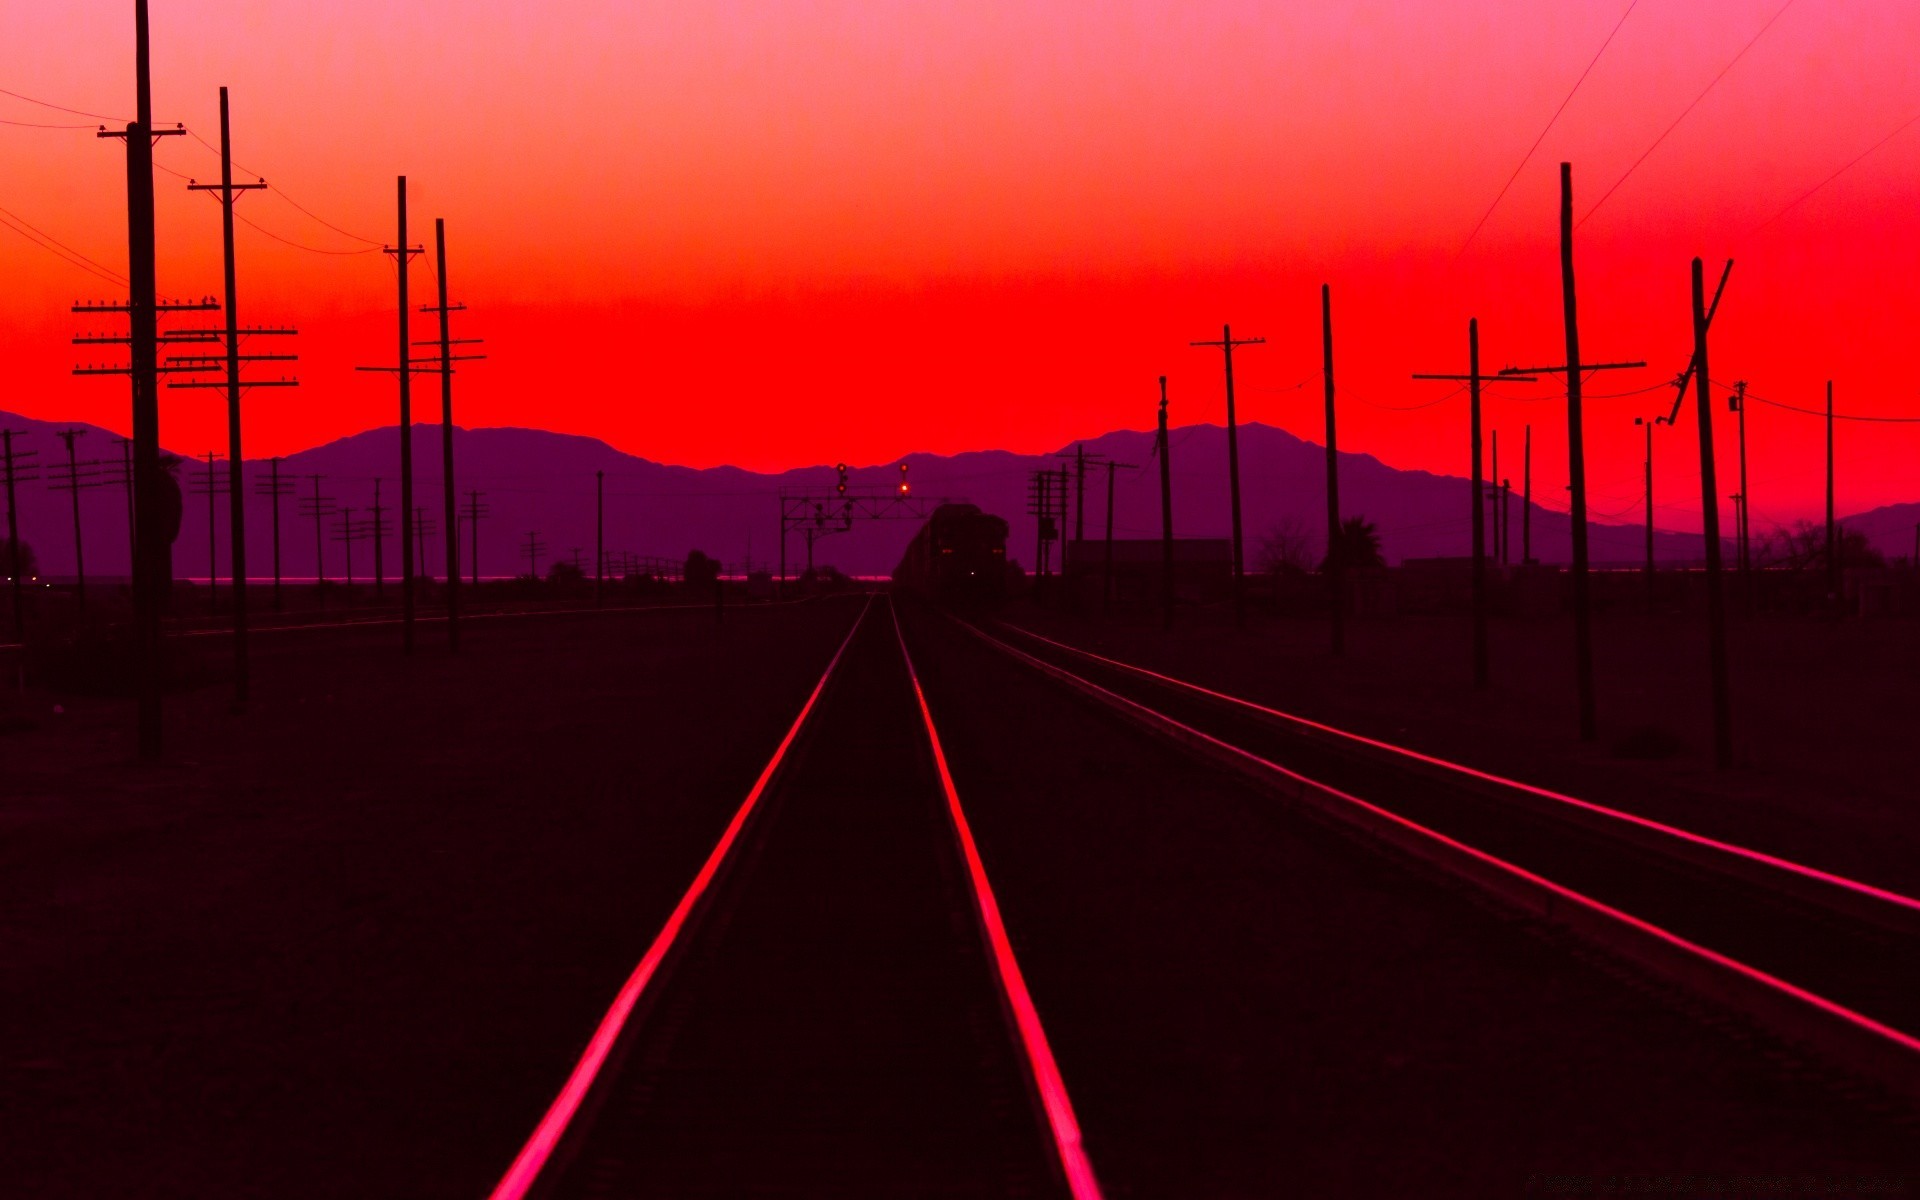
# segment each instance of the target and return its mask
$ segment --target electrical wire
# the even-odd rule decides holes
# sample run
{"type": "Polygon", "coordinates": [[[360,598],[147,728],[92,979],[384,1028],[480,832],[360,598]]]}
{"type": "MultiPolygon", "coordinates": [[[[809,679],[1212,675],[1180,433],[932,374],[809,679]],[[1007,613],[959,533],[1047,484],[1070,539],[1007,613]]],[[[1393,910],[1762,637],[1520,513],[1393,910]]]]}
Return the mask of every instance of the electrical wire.
{"type": "MultiPolygon", "coordinates": [[[[1873,423],[1920,424],[1920,416],[1884,416],[1835,412],[1832,419],[1873,423]]],[[[1829,415],[1825,409],[1808,408],[1768,399],[1749,390],[1744,393],[1744,398],[1754,400],[1769,406],[1806,415],[1824,418],[1829,415]]],[[[1731,386],[1715,379],[1714,384],[1728,390],[1736,390],[1731,386]]]]}
{"type": "Polygon", "coordinates": [[[1467,249],[1508,192],[1527,163],[1547,136],[1638,4],[1639,0],[1632,0],[1616,24],[1555,111],[1534,142],[1523,156],[1506,182],[1456,253],[1456,258],[1467,249]]]}
{"type": "Polygon", "coordinates": [[[331,256],[355,256],[376,253],[379,248],[375,247],[347,250],[329,250],[308,245],[283,236],[270,230],[237,212],[234,218],[273,240],[310,253],[331,256]]]}
{"type": "Polygon", "coordinates": [[[4,208],[0,208],[0,218],[4,218],[8,227],[72,265],[114,283],[126,285],[126,277],[75,249],[4,208]]]}
{"type": "Polygon", "coordinates": [[[1769,218],[1749,231],[1745,236],[1750,237],[1766,228],[1834,181],[1838,177],[1871,155],[1920,120],[1920,113],[1915,113],[1885,136],[1820,182],[1799,196],[1769,218]]]}
{"type": "MultiPolygon", "coordinates": [[[[348,238],[375,247],[383,247],[384,243],[373,239],[369,239],[342,228],[319,216],[300,204],[276,185],[267,190],[303,214],[327,228],[348,238]]],[[[189,127],[186,131],[194,140],[216,156],[220,156],[221,150],[189,127]]],[[[264,173],[255,171],[235,161],[233,165],[245,173],[254,175],[258,178],[264,178],[264,173]]],[[[318,251],[322,253],[360,253],[356,252],[340,252],[318,251]]]]}
{"type": "Polygon", "coordinates": [[[46,101],[0,87],[0,95],[5,95],[43,107],[71,114],[107,121],[123,123],[131,123],[129,119],[76,109],[46,101]]]}
{"type": "Polygon", "coordinates": [[[1779,9],[1723,68],[1680,114],[1628,168],[1581,219],[1576,227],[1584,224],[1664,141],[1771,28],[1786,11],[1794,4],[1796,0],[1786,0],[1779,9]]]}

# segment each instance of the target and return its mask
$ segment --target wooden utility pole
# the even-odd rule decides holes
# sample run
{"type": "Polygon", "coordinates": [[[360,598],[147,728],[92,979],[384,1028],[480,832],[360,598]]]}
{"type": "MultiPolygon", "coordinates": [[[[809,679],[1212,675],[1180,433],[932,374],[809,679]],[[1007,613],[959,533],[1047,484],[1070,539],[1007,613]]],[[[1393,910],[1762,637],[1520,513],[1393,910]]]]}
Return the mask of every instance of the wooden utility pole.
{"type": "Polygon", "coordinates": [[[438,336],[435,341],[419,343],[437,347],[436,364],[423,369],[440,375],[442,408],[441,439],[443,486],[443,518],[446,529],[446,595],[449,651],[457,653],[459,646],[459,604],[458,593],[459,565],[457,484],[455,474],[452,376],[455,362],[476,360],[485,356],[476,354],[455,354],[452,347],[477,344],[480,339],[450,337],[450,314],[465,311],[465,305],[449,303],[445,227],[444,218],[435,220],[438,296],[436,305],[424,306],[422,311],[438,315],[438,336]]]}
{"type": "MultiPolygon", "coordinates": [[[[1083,444],[1075,443],[1075,519],[1073,548],[1077,552],[1084,547],[1084,506],[1086,461],[1083,444]]],[[[1081,610],[1081,588],[1068,576],[1067,585],[1071,606],[1077,614],[1081,610]]],[[[1068,567],[1065,553],[1062,557],[1063,575],[1068,567]]]]}
{"type": "Polygon", "coordinates": [[[320,492],[321,474],[309,475],[313,489],[312,497],[301,497],[301,504],[308,510],[300,515],[313,519],[315,526],[315,581],[316,595],[321,595],[326,581],[324,569],[324,518],[337,510],[332,498],[323,497],[320,492]]]}
{"type": "Polygon", "coordinates": [[[1497,379],[1532,383],[1532,377],[1503,372],[1498,376],[1483,375],[1480,369],[1480,348],[1477,318],[1471,318],[1468,327],[1469,369],[1467,374],[1420,373],[1412,376],[1415,380],[1463,382],[1468,386],[1471,480],[1471,633],[1474,688],[1484,689],[1490,683],[1486,573],[1485,490],[1482,455],[1482,385],[1497,379]]]}
{"type": "Polygon", "coordinates": [[[1171,631],[1175,596],[1174,571],[1173,521],[1168,419],[1167,376],[1159,376],[1160,397],[1158,411],[1156,450],[1158,454],[1161,490],[1162,530],[1162,629],[1171,631]]]}
{"type": "Polygon", "coordinates": [[[1633,423],[1644,427],[1646,448],[1643,462],[1645,522],[1644,539],[1644,573],[1647,609],[1651,614],[1656,608],[1655,520],[1654,500],[1653,435],[1654,427],[1667,422],[1665,417],[1657,416],[1649,418],[1636,416],[1633,423]]]}
{"type": "Polygon", "coordinates": [[[35,451],[15,451],[12,438],[25,432],[0,428],[0,463],[4,464],[9,557],[8,568],[12,606],[14,642],[25,643],[24,625],[23,568],[18,528],[16,481],[21,478],[31,478],[35,464],[24,461],[39,453],[35,451]]]}
{"type": "Polygon", "coordinates": [[[409,276],[411,263],[424,249],[408,242],[407,177],[397,176],[397,244],[382,249],[395,259],[397,282],[397,364],[392,367],[362,367],[358,369],[395,373],[398,381],[401,492],[397,533],[401,551],[402,653],[412,654],[415,638],[415,542],[411,525],[417,516],[413,496],[411,382],[413,374],[422,369],[416,366],[410,330],[409,276]]]}
{"type": "Polygon", "coordinates": [[[384,555],[385,509],[381,502],[382,479],[377,476],[374,480],[371,526],[374,556],[374,580],[376,601],[384,601],[384,555]]]}
{"type": "Polygon", "coordinates": [[[1234,346],[1264,344],[1265,338],[1233,339],[1229,325],[1223,325],[1223,337],[1218,341],[1191,342],[1190,346],[1203,347],[1219,346],[1223,349],[1225,368],[1228,460],[1231,513],[1232,589],[1236,624],[1244,628],[1246,616],[1244,580],[1243,532],[1237,444],[1237,424],[1232,359],[1234,346]]]}
{"type": "Polygon", "coordinates": [[[1533,557],[1531,553],[1531,427],[1529,423],[1525,428],[1523,467],[1523,551],[1522,566],[1532,565],[1533,557]]]}
{"type": "Polygon", "coordinates": [[[1500,482],[1501,506],[1501,532],[1500,536],[1501,550],[1501,563],[1503,567],[1510,566],[1511,518],[1510,500],[1511,496],[1511,479],[1502,478],[1500,482]]]}
{"type": "Polygon", "coordinates": [[[1598,737],[1592,646],[1586,486],[1582,398],[1585,373],[1645,367],[1644,362],[1583,364],[1580,353],[1574,264],[1571,163],[1560,163],[1560,253],[1566,362],[1557,366],[1502,369],[1502,376],[1563,373],[1567,380],[1569,486],[1571,495],[1572,591],[1574,612],[1576,683],[1580,737],[1589,742],[1598,737]]]}
{"type": "Polygon", "coordinates": [[[217,498],[222,488],[218,475],[216,453],[210,450],[203,455],[206,464],[203,488],[199,489],[207,497],[209,572],[208,583],[209,613],[218,613],[217,580],[217,498]]]}
{"type": "MultiPolygon", "coordinates": [[[[75,439],[86,434],[84,429],[70,428],[56,432],[65,445],[67,456],[67,482],[65,488],[71,495],[75,561],[75,594],[77,606],[84,610],[86,602],[85,585],[84,548],[80,504],[81,483],[75,453],[75,439]]],[[[1831,535],[1829,535],[1829,548],[1831,551],[1831,535]]],[[[1828,524],[1831,530],[1831,516],[1828,524]]]]}
{"type": "Polygon", "coordinates": [[[1136,464],[1122,464],[1107,458],[1104,463],[1107,469],[1107,496],[1103,562],[1104,566],[1102,589],[1102,616],[1110,616],[1113,594],[1114,572],[1113,552],[1114,542],[1115,474],[1117,469],[1135,469],[1136,464]]]}
{"type": "Polygon", "coordinates": [[[604,601],[605,565],[604,534],[604,471],[596,469],[596,560],[595,603],[597,607],[602,605],[604,601]]]}
{"type": "Polygon", "coordinates": [[[1750,537],[1750,496],[1747,466],[1745,405],[1746,381],[1738,381],[1733,385],[1734,393],[1729,399],[1730,406],[1737,416],[1740,486],[1741,501],[1738,516],[1738,565],[1743,603],[1749,616],[1753,612],[1754,602],[1751,572],[1750,537]]]}
{"type": "Polygon", "coordinates": [[[1733,758],[1726,638],[1726,622],[1719,527],[1718,495],[1715,478],[1708,342],[1709,316],[1705,297],[1702,259],[1696,257],[1690,266],[1695,350],[1694,357],[1698,417],[1709,620],[1709,652],[1714,715],[1716,764],[1723,769],[1731,767],[1733,758]]]}
{"type": "Polygon", "coordinates": [[[1345,567],[1341,536],[1338,473],[1333,335],[1331,320],[1330,286],[1323,283],[1321,291],[1323,326],[1323,363],[1328,549],[1326,570],[1329,599],[1331,645],[1334,657],[1344,656],[1344,575],[1345,567]]]}
{"type": "Polygon", "coordinates": [[[272,602],[275,611],[280,611],[282,606],[280,498],[292,491],[292,480],[282,480],[279,473],[281,458],[275,457],[270,460],[270,473],[267,479],[255,479],[255,493],[269,496],[271,508],[273,581],[272,602]]]}
{"type": "MultiPolygon", "coordinates": [[[[293,354],[241,354],[240,340],[243,335],[292,336],[293,329],[242,329],[238,323],[234,230],[235,204],[245,192],[265,189],[265,181],[238,185],[233,182],[228,90],[220,87],[221,179],[219,185],[201,185],[189,180],[189,190],[212,193],[222,206],[225,296],[223,342],[224,381],[173,383],[171,387],[223,387],[227,398],[230,567],[234,596],[234,709],[243,710],[249,701],[250,681],[247,580],[241,402],[243,391],[250,386],[296,387],[292,379],[242,381],[242,362],[293,360],[293,354]]],[[[210,579],[210,606],[213,593],[210,579]]]]}
{"type": "Polygon", "coordinates": [[[1497,502],[1499,473],[1498,429],[1490,431],[1490,469],[1486,484],[1486,502],[1493,511],[1491,522],[1493,534],[1490,561],[1498,564],[1504,557],[1497,502]]]}
{"type": "Polygon", "coordinates": [[[469,494],[470,498],[465,514],[469,522],[469,552],[472,586],[477,590],[479,581],[478,568],[478,525],[482,516],[488,515],[488,508],[481,503],[481,493],[472,489],[469,494]]]}
{"type": "MultiPolygon", "coordinates": [[[[1839,529],[1834,522],[1834,380],[1826,380],[1826,593],[1830,607],[1837,613],[1841,607],[1839,596],[1839,529]]],[[[73,445],[69,444],[66,451],[73,452],[73,445]]]]}

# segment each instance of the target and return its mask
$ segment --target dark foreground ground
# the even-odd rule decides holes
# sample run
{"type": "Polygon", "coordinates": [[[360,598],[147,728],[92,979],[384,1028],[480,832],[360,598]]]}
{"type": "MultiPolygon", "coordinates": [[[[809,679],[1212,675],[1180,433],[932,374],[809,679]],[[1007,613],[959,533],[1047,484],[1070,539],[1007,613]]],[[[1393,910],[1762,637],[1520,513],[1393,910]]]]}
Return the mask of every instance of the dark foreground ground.
{"type": "MultiPolygon", "coordinates": [[[[431,637],[403,664],[390,631],[294,635],[262,648],[254,712],[236,719],[215,687],[177,702],[166,766],[130,764],[120,705],[82,702],[29,732],[0,736],[0,1195],[483,1197],[524,1140],[856,617],[859,598],[728,613],[660,612],[480,625],[457,660],[431,637]]],[[[1465,894],[1291,814],[1270,797],[1185,757],[972,642],[938,615],[902,606],[909,642],[1018,954],[1109,1196],[1546,1195],[1576,1176],[1742,1178],[1749,1194],[1859,1194],[1862,1179],[1914,1189],[1917,1131],[1909,1115],[1465,894]],[[1750,1181],[1785,1177],[1836,1190],[1759,1193],[1750,1181]]],[[[903,674],[880,601],[793,761],[658,996],[670,1024],[606,1126],[625,1152],[589,1194],[909,1195],[930,1192],[1047,1194],[1031,1163],[1000,1173],[980,1156],[1023,1144],[987,990],[903,674]],[[866,1140],[884,1154],[926,1144],[966,1172],[829,1172],[820,1148],[866,1140]],[[997,1134],[936,1127],[944,1103],[997,1134]],[[645,1167],[671,1158],[686,1168],[664,1189],[645,1167]]]]}

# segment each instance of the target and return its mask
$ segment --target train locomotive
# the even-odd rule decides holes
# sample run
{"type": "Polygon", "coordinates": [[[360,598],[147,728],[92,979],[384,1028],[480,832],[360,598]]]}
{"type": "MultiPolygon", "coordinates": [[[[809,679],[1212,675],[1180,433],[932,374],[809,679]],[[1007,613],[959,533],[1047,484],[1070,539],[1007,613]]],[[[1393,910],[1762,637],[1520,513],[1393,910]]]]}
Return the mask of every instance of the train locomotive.
{"type": "Polygon", "coordinates": [[[955,607],[991,607],[1004,599],[1007,588],[1006,542],[1009,530],[1007,521],[966,503],[945,503],[936,508],[909,544],[892,577],[897,588],[955,607]]]}

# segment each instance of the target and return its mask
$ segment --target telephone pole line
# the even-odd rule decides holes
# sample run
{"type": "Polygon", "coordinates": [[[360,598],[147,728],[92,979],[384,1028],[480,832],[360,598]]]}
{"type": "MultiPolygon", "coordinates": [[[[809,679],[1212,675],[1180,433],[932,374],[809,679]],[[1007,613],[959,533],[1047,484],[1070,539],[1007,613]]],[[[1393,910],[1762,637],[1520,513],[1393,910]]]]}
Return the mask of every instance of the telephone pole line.
{"type": "Polygon", "coordinates": [[[16,451],[13,444],[14,436],[24,436],[24,431],[0,428],[0,460],[4,463],[9,559],[8,568],[12,605],[14,642],[25,643],[24,627],[23,568],[18,528],[16,483],[22,479],[32,480],[38,464],[26,461],[38,455],[38,450],[16,451]]]}
{"type": "Polygon", "coordinates": [[[385,508],[381,501],[382,478],[376,477],[374,481],[374,490],[371,508],[371,531],[374,555],[374,591],[376,602],[384,600],[384,537],[386,530],[385,508]]]}
{"type": "Polygon", "coordinates": [[[482,493],[476,490],[470,490],[469,495],[470,499],[463,514],[469,523],[469,553],[471,568],[471,585],[477,590],[479,582],[478,561],[478,530],[480,518],[489,514],[489,507],[481,503],[482,493]]]}
{"type": "Polygon", "coordinates": [[[1750,541],[1750,497],[1747,467],[1745,381],[1737,381],[1733,386],[1733,394],[1729,398],[1730,407],[1737,415],[1740,492],[1741,499],[1737,520],[1737,559],[1743,605],[1748,616],[1752,615],[1754,604],[1751,570],[1750,541]]]}
{"type": "Polygon", "coordinates": [[[1173,519],[1168,422],[1167,376],[1161,375],[1159,379],[1160,396],[1158,410],[1156,445],[1159,462],[1162,526],[1162,631],[1171,631],[1175,596],[1174,587],[1173,519]]]}
{"type": "Polygon", "coordinates": [[[1330,286],[1323,283],[1321,291],[1323,327],[1323,380],[1324,384],[1328,549],[1326,572],[1329,596],[1332,652],[1335,657],[1344,657],[1344,555],[1338,550],[1341,546],[1333,343],[1331,315],[1330,286]]]}
{"type": "Polygon", "coordinates": [[[454,464],[453,383],[454,362],[474,360],[485,357],[477,354],[453,354],[454,345],[477,345],[480,339],[453,339],[450,332],[451,313],[465,311],[466,305],[449,303],[445,227],[444,218],[435,218],[438,305],[422,307],[422,311],[438,314],[438,342],[422,342],[417,345],[438,345],[438,354],[434,360],[438,364],[424,369],[441,377],[442,427],[443,515],[446,530],[446,596],[449,650],[457,653],[459,647],[458,598],[459,568],[458,524],[458,501],[454,464]]]}
{"type": "Polygon", "coordinates": [[[1569,470],[1571,496],[1572,582],[1575,634],[1576,685],[1581,740],[1597,740],[1598,733],[1591,632],[1591,615],[1582,393],[1585,373],[1645,367],[1643,362],[1584,364],[1580,356],[1573,243],[1571,162],[1560,163],[1560,258],[1562,279],[1565,362],[1557,366],[1502,369],[1502,376],[1560,373],[1566,376],[1569,470]]]}
{"type": "Polygon", "coordinates": [[[595,604],[597,608],[603,604],[606,560],[604,544],[604,471],[596,469],[596,551],[595,604]]]}
{"type": "Polygon", "coordinates": [[[409,244],[406,176],[397,176],[397,244],[382,249],[395,259],[398,297],[397,306],[398,347],[397,364],[392,367],[359,367],[362,371],[395,372],[398,382],[401,497],[399,507],[399,538],[401,546],[402,654],[412,654],[415,638],[414,543],[409,526],[415,511],[413,491],[411,379],[418,369],[413,363],[410,324],[409,274],[412,260],[423,252],[423,248],[409,244]]]}
{"type": "Polygon", "coordinates": [[[1656,426],[1667,422],[1667,418],[1657,415],[1650,418],[1635,416],[1634,423],[1645,428],[1644,488],[1645,523],[1644,540],[1644,572],[1648,613],[1652,613],[1656,607],[1656,589],[1654,483],[1653,450],[1653,433],[1656,426]]]}
{"type": "Polygon", "coordinates": [[[324,518],[338,511],[335,502],[330,498],[322,496],[320,490],[321,474],[308,475],[314,489],[311,497],[302,497],[300,503],[303,510],[300,516],[313,519],[315,528],[315,585],[316,597],[323,596],[326,580],[324,566],[324,518]]]}
{"type": "Polygon", "coordinates": [[[536,531],[529,531],[527,538],[527,550],[529,565],[529,578],[537,582],[539,578],[537,570],[538,554],[545,549],[544,543],[540,542],[536,531]]]}
{"type": "MultiPolygon", "coordinates": [[[[1826,380],[1826,593],[1831,610],[1839,613],[1839,531],[1834,523],[1834,380],[1826,380]]],[[[73,445],[67,443],[67,453],[73,453],[73,445]]]]}
{"type": "Polygon", "coordinates": [[[1237,425],[1232,360],[1232,351],[1235,346],[1264,344],[1265,338],[1233,339],[1229,325],[1223,325],[1223,337],[1218,341],[1191,342],[1189,346],[1200,347],[1218,346],[1223,349],[1225,368],[1228,458],[1231,507],[1232,586],[1236,625],[1244,628],[1246,616],[1244,581],[1243,534],[1237,439],[1237,425]]]}
{"type": "Polygon", "coordinates": [[[1726,635],[1726,621],[1713,438],[1708,341],[1711,316],[1706,306],[1702,260],[1696,256],[1691,263],[1692,314],[1695,346],[1694,357],[1700,452],[1709,618],[1709,651],[1714,716],[1716,765],[1723,770],[1732,767],[1733,755],[1726,635]]]}
{"type": "Polygon", "coordinates": [[[1113,553],[1114,535],[1115,473],[1117,469],[1137,469],[1137,464],[1124,464],[1106,458],[1107,479],[1106,513],[1103,562],[1102,602],[1101,611],[1103,617],[1110,616],[1113,596],[1114,570],[1113,553]]]}
{"type": "Polygon", "coordinates": [[[1525,428],[1523,467],[1523,550],[1522,566],[1530,566],[1533,561],[1531,550],[1531,427],[1529,423],[1525,428]]]}
{"type": "Polygon", "coordinates": [[[75,439],[85,434],[85,429],[69,428],[55,434],[65,443],[67,459],[66,483],[62,485],[56,481],[53,485],[57,490],[68,490],[71,496],[75,560],[75,595],[77,606],[84,611],[86,605],[84,551],[81,515],[79,498],[82,486],[80,476],[75,454],[75,439]]]}
{"type": "Polygon", "coordinates": [[[1467,374],[1419,373],[1411,377],[1416,380],[1464,382],[1469,390],[1469,416],[1471,479],[1471,648],[1474,688],[1487,688],[1490,679],[1486,574],[1486,542],[1484,488],[1482,453],[1482,385],[1507,378],[1517,382],[1533,382],[1532,376],[1500,374],[1491,376],[1481,373],[1478,325],[1477,318],[1471,318],[1468,325],[1469,369],[1467,374]]]}
{"type": "MultiPolygon", "coordinates": [[[[212,193],[222,206],[225,293],[224,382],[201,381],[170,383],[171,387],[200,388],[223,387],[227,391],[228,443],[228,487],[230,518],[230,569],[234,595],[235,710],[243,709],[248,701],[250,685],[245,519],[242,436],[241,400],[244,389],[257,386],[290,387],[298,384],[291,379],[242,381],[241,362],[292,361],[294,354],[240,354],[240,340],[243,335],[291,336],[295,330],[238,327],[234,222],[236,201],[246,192],[266,189],[264,179],[248,185],[233,183],[228,89],[219,88],[221,181],[218,185],[201,185],[190,179],[188,190],[212,193]]],[[[200,361],[211,367],[212,361],[174,359],[170,362],[200,361]]],[[[210,605],[214,586],[210,578],[210,605]]]]}
{"type": "Polygon", "coordinates": [[[280,522],[280,498],[292,492],[293,484],[291,479],[282,479],[279,473],[281,458],[275,457],[270,460],[270,473],[267,479],[255,478],[255,493],[270,497],[272,520],[272,547],[273,579],[272,602],[275,611],[280,611],[282,606],[281,531],[280,522]]]}
{"type": "Polygon", "coordinates": [[[218,474],[216,452],[210,450],[203,455],[206,464],[203,478],[194,482],[192,489],[196,494],[203,494],[207,497],[209,573],[208,581],[209,613],[217,613],[217,496],[229,487],[222,484],[218,474]]]}

